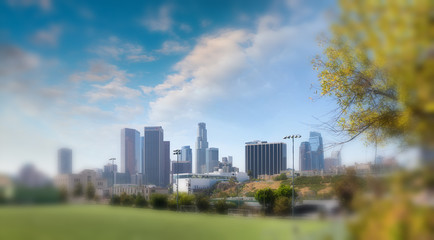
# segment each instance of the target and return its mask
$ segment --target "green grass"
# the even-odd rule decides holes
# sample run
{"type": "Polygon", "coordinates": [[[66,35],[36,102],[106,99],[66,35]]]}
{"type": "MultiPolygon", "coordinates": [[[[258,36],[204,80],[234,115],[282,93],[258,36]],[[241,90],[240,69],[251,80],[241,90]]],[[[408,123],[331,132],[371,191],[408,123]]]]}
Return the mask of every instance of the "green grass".
{"type": "Polygon", "coordinates": [[[203,239],[207,240],[216,239],[284,239],[322,239],[326,236],[336,239],[337,235],[342,231],[342,223],[328,221],[308,220],[293,220],[269,218],[255,218],[187,213],[180,213],[147,209],[139,209],[123,207],[99,206],[84,206],[61,205],[57,206],[0,207],[0,239],[51,239],[55,240],[62,239],[78,240],[83,239],[102,239],[106,240],[115,239],[125,240],[130,239],[174,239],[178,240],[187,239],[203,239]]]}

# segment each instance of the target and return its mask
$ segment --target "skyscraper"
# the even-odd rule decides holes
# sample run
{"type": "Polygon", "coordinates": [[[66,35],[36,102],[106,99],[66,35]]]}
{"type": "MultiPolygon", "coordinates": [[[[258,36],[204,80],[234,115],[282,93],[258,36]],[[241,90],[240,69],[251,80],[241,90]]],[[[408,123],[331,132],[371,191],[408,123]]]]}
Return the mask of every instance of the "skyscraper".
{"type": "Polygon", "coordinates": [[[142,164],[140,156],[140,133],[134,129],[125,128],[121,130],[121,172],[131,174],[129,175],[134,175],[138,173],[142,173],[142,164]]]}
{"type": "Polygon", "coordinates": [[[72,174],[72,150],[68,148],[62,148],[58,150],[58,174],[72,174]]]}
{"type": "Polygon", "coordinates": [[[150,184],[158,186],[164,186],[163,176],[164,174],[163,166],[164,159],[164,155],[163,130],[161,126],[155,127],[144,127],[143,153],[145,181],[145,184],[150,184]]]}
{"type": "Polygon", "coordinates": [[[170,154],[170,141],[163,141],[164,147],[164,155],[161,163],[160,164],[160,178],[161,186],[168,186],[170,183],[170,169],[171,165],[170,154]]]}
{"type": "Polygon", "coordinates": [[[190,161],[191,163],[192,159],[192,148],[191,150],[190,146],[183,146],[181,149],[181,156],[180,161],[190,161]]]}
{"type": "Polygon", "coordinates": [[[316,132],[310,132],[309,143],[310,143],[311,151],[312,165],[312,169],[310,170],[323,170],[324,168],[324,160],[323,141],[320,133],[316,132]]]}
{"type": "Polygon", "coordinates": [[[247,173],[251,172],[253,178],[258,178],[259,175],[270,175],[279,174],[282,170],[286,170],[287,166],[287,149],[285,143],[268,143],[265,141],[255,141],[251,142],[247,142],[245,148],[245,168],[247,173]]]}
{"type": "Polygon", "coordinates": [[[312,170],[312,164],[311,151],[311,147],[309,142],[303,142],[300,144],[299,153],[299,161],[300,171],[305,171],[312,170]]]}
{"type": "Polygon", "coordinates": [[[198,133],[196,145],[196,159],[195,164],[196,162],[196,167],[195,172],[198,173],[204,173],[207,171],[206,166],[206,149],[208,148],[207,135],[206,124],[204,123],[198,123],[198,133]]]}
{"type": "Polygon", "coordinates": [[[213,172],[215,167],[218,167],[219,163],[219,149],[217,148],[208,148],[205,150],[206,166],[206,172],[213,172]]]}

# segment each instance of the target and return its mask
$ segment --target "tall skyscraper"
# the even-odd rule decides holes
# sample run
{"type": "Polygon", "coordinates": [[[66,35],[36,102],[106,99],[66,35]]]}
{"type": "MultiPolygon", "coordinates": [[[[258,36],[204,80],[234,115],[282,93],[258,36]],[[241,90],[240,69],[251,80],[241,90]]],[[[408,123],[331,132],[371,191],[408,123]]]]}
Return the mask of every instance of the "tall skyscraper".
{"type": "Polygon", "coordinates": [[[181,149],[181,154],[180,161],[190,161],[191,163],[192,159],[192,148],[191,150],[190,146],[183,146],[181,149]]]}
{"type": "Polygon", "coordinates": [[[170,154],[170,141],[163,141],[164,147],[164,155],[161,163],[160,164],[160,178],[161,186],[168,186],[170,183],[170,169],[171,165],[170,154]]]}
{"type": "Polygon", "coordinates": [[[121,130],[121,172],[131,174],[129,175],[134,175],[138,173],[142,173],[142,164],[140,156],[140,133],[134,129],[125,128],[121,130]]]}
{"type": "Polygon", "coordinates": [[[72,174],[72,150],[68,148],[62,148],[58,150],[58,174],[72,174]]]}
{"type": "Polygon", "coordinates": [[[312,170],[323,170],[324,168],[324,158],[323,141],[320,133],[316,132],[310,132],[309,142],[310,144],[311,150],[312,166],[312,170]]]}
{"type": "Polygon", "coordinates": [[[219,163],[219,152],[218,148],[208,148],[205,150],[206,166],[206,172],[213,172],[215,167],[218,167],[219,163]]]}
{"type": "Polygon", "coordinates": [[[305,171],[312,170],[312,164],[311,151],[311,147],[309,142],[303,142],[300,144],[299,153],[299,165],[300,171],[305,171]]]}
{"type": "Polygon", "coordinates": [[[144,167],[145,180],[145,184],[150,184],[158,186],[164,186],[163,177],[164,172],[163,168],[164,156],[164,148],[163,137],[164,133],[161,125],[156,127],[145,127],[144,130],[143,151],[144,167]]]}
{"type": "Polygon", "coordinates": [[[203,123],[198,123],[198,133],[196,145],[196,160],[195,162],[196,166],[196,170],[195,168],[196,173],[204,173],[207,171],[206,164],[206,149],[208,148],[207,135],[206,124],[202,122],[203,123]]]}
{"type": "Polygon", "coordinates": [[[279,174],[282,170],[286,170],[287,166],[287,149],[285,143],[268,143],[265,141],[254,141],[252,142],[247,142],[245,148],[245,168],[247,173],[251,172],[253,177],[254,178],[258,178],[259,175],[270,175],[279,174]]]}

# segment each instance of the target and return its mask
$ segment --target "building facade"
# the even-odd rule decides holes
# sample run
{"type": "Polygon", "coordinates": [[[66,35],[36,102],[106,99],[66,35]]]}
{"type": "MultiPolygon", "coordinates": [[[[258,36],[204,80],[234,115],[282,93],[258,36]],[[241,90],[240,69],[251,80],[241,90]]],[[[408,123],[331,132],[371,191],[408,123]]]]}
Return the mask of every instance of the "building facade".
{"type": "Polygon", "coordinates": [[[208,148],[205,150],[206,168],[206,172],[209,173],[214,171],[214,167],[215,168],[219,166],[219,149],[217,148],[208,148]]]}
{"type": "Polygon", "coordinates": [[[181,149],[181,154],[180,161],[188,161],[192,162],[192,148],[191,150],[190,146],[183,146],[181,149]]]}
{"type": "Polygon", "coordinates": [[[165,187],[169,185],[170,183],[170,172],[171,162],[170,155],[171,157],[170,146],[170,141],[163,141],[164,150],[163,157],[161,164],[161,175],[160,173],[161,185],[159,186],[163,186],[165,187]]]}
{"type": "Polygon", "coordinates": [[[70,196],[71,196],[76,185],[81,185],[84,192],[89,183],[94,186],[96,195],[100,197],[105,197],[109,196],[107,184],[107,180],[103,179],[103,178],[98,176],[98,175],[95,171],[87,169],[88,170],[84,170],[78,174],[65,174],[59,175],[54,178],[54,183],[56,187],[61,188],[65,188],[70,196]]]}
{"type": "Polygon", "coordinates": [[[198,134],[196,143],[195,170],[196,173],[204,173],[207,171],[206,164],[206,150],[208,147],[207,135],[206,124],[202,122],[203,123],[198,123],[198,134]]]}
{"type": "Polygon", "coordinates": [[[320,133],[316,132],[310,132],[309,142],[310,144],[312,163],[312,168],[309,170],[323,170],[324,168],[324,158],[323,141],[320,133]]]}
{"type": "Polygon", "coordinates": [[[247,142],[245,148],[245,168],[247,173],[251,172],[253,178],[258,178],[259,175],[272,175],[280,173],[282,170],[286,170],[287,166],[287,149],[285,143],[268,143],[265,141],[255,141],[251,142],[247,142]]]}
{"type": "Polygon", "coordinates": [[[178,185],[179,187],[179,192],[184,192],[189,194],[198,192],[209,189],[218,182],[227,181],[234,177],[237,181],[242,182],[247,181],[249,178],[246,173],[235,172],[233,173],[211,172],[213,173],[199,174],[179,174],[178,176],[174,175],[173,189],[176,191],[178,185]],[[179,178],[177,184],[176,178],[179,178]]]}
{"type": "Polygon", "coordinates": [[[309,142],[303,142],[300,144],[299,153],[299,165],[300,171],[305,171],[312,170],[312,164],[311,151],[311,147],[309,142]]]}
{"type": "Polygon", "coordinates": [[[140,156],[140,149],[141,151],[140,142],[140,133],[134,129],[125,128],[121,130],[121,172],[125,173],[132,174],[142,173],[142,162],[140,156]]]}
{"type": "Polygon", "coordinates": [[[58,174],[71,174],[72,172],[72,149],[66,148],[62,148],[58,150],[58,174]]]}
{"type": "Polygon", "coordinates": [[[143,151],[144,167],[145,185],[151,185],[162,186],[164,185],[163,176],[164,171],[163,167],[164,157],[164,142],[163,137],[164,133],[161,125],[156,127],[145,127],[144,130],[143,151]]]}

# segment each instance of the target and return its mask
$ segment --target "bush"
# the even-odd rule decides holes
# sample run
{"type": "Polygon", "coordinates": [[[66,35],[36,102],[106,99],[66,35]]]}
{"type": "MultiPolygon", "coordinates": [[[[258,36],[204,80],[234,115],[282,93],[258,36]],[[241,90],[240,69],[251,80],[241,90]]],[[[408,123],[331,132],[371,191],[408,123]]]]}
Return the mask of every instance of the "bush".
{"type": "Polygon", "coordinates": [[[205,212],[209,210],[210,208],[210,202],[208,197],[207,196],[199,195],[197,196],[196,197],[196,205],[199,211],[201,212],[205,212]]]}
{"type": "Polygon", "coordinates": [[[127,195],[124,191],[120,196],[120,205],[125,206],[132,206],[132,203],[133,205],[135,199],[134,198],[133,196],[129,195],[127,195]]]}
{"type": "Polygon", "coordinates": [[[227,214],[227,209],[228,211],[229,206],[226,202],[226,199],[222,199],[218,200],[215,204],[215,208],[217,213],[222,214],[227,214]]]}
{"type": "Polygon", "coordinates": [[[110,205],[114,205],[116,206],[120,205],[121,201],[120,202],[120,197],[117,195],[113,195],[110,200],[110,205]]]}
{"type": "MultiPolygon", "coordinates": [[[[190,195],[186,193],[182,193],[180,194],[179,195],[179,205],[194,205],[195,200],[195,196],[194,195],[190,195]]],[[[176,196],[175,194],[175,198],[176,200],[176,196]]]]}
{"type": "Polygon", "coordinates": [[[291,199],[287,197],[283,196],[279,196],[275,201],[273,211],[276,215],[284,216],[289,214],[290,213],[291,205],[291,199]]]}
{"type": "Polygon", "coordinates": [[[95,188],[91,182],[89,182],[86,187],[86,198],[89,200],[91,200],[95,198],[95,188]]]}
{"type": "Polygon", "coordinates": [[[274,177],[274,180],[277,181],[287,180],[288,178],[285,173],[282,173],[278,176],[274,177]]]}
{"type": "Polygon", "coordinates": [[[172,198],[173,199],[168,200],[168,206],[169,210],[175,211],[177,210],[177,206],[176,199],[172,198]]]}
{"type": "Polygon", "coordinates": [[[135,207],[139,208],[143,208],[148,206],[148,203],[144,197],[140,194],[136,196],[135,201],[134,203],[135,207]]]}
{"type": "Polygon", "coordinates": [[[156,209],[166,209],[168,205],[168,196],[164,194],[160,194],[156,193],[151,195],[151,205],[156,209]]]}

